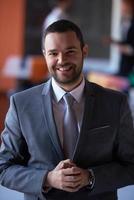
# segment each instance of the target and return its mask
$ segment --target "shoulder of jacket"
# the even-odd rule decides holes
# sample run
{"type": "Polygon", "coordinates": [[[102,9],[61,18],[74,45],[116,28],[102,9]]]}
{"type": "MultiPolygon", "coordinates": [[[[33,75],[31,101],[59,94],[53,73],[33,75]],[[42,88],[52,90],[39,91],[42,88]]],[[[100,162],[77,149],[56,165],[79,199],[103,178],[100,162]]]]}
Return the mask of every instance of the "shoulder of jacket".
{"type": "Polygon", "coordinates": [[[88,82],[88,85],[92,85],[91,86],[93,89],[95,94],[98,95],[96,94],[100,95],[104,95],[116,97],[122,98],[125,97],[126,99],[127,95],[126,94],[120,91],[115,90],[103,87],[97,84],[92,82],[88,82]]]}

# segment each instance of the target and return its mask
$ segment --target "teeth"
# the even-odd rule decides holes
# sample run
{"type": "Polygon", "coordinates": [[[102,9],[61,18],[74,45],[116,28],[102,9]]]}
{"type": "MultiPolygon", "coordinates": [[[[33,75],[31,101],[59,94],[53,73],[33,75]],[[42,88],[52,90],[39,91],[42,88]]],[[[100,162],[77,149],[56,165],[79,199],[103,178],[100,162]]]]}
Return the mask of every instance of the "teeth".
{"type": "Polygon", "coordinates": [[[67,67],[65,68],[58,68],[58,70],[63,71],[67,71],[71,69],[71,67],[67,67]]]}
{"type": "Polygon", "coordinates": [[[68,69],[61,68],[58,70],[62,71],[66,71],[68,69]]]}

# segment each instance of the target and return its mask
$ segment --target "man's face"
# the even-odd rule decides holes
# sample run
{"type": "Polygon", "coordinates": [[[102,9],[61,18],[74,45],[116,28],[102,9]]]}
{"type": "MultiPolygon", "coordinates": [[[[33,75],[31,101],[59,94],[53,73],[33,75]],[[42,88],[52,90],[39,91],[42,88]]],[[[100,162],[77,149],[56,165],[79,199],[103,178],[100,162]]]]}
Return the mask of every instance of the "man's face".
{"type": "Polygon", "coordinates": [[[133,11],[132,10],[131,4],[129,2],[125,1],[122,0],[121,3],[121,14],[124,18],[125,17],[131,16],[133,11]]]}
{"type": "Polygon", "coordinates": [[[70,31],[66,32],[60,33],[57,32],[48,34],[45,39],[44,46],[45,49],[44,52],[48,68],[49,71],[51,75],[57,82],[63,86],[66,85],[71,85],[76,84],[79,80],[81,76],[82,72],[83,60],[84,57],[87,53],[87,48],[85,47],[81,48],[80,42],[76,35],[74,31],[70,31]]]}

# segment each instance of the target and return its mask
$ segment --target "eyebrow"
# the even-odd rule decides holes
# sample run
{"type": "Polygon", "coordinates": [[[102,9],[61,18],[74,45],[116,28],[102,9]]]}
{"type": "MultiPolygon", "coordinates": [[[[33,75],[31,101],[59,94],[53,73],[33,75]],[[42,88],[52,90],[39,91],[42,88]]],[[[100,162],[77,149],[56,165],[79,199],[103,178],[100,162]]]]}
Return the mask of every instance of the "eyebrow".
{"type": "Polygon", "coordinates": [[[49,52],[56,52],[58,50],[54,49],[50,49],[50,50],[47,51],[49,52]]]}
{"type": "Polygon", "coordinates": [[[68,50],[73,49],[77,49],[75,46],[71,46],[66,49],[68,50]]]}
{"type": "MultiPolygon", "coordinates": [[[[64,50],[67,50],[78,49],[74,46],[69,46],[71,47],[68,47],[64,50]]],[[[58,50],[56,49],[52,49],[48,50],[48,52],[56,52],[58,50]]]]}

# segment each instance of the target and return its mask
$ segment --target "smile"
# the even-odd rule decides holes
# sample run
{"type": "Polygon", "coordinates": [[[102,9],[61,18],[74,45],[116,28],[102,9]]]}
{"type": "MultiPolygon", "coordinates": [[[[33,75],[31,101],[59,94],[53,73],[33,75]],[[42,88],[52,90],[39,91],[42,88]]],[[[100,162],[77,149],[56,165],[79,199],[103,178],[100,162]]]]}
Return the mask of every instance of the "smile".
{"type": "Polygon", "coordinates": [[[62,71],[62,72],[71,70],[73,68],[70,66],[68,67],[63,67],[57,68],[57,70],[62,71]]]}

